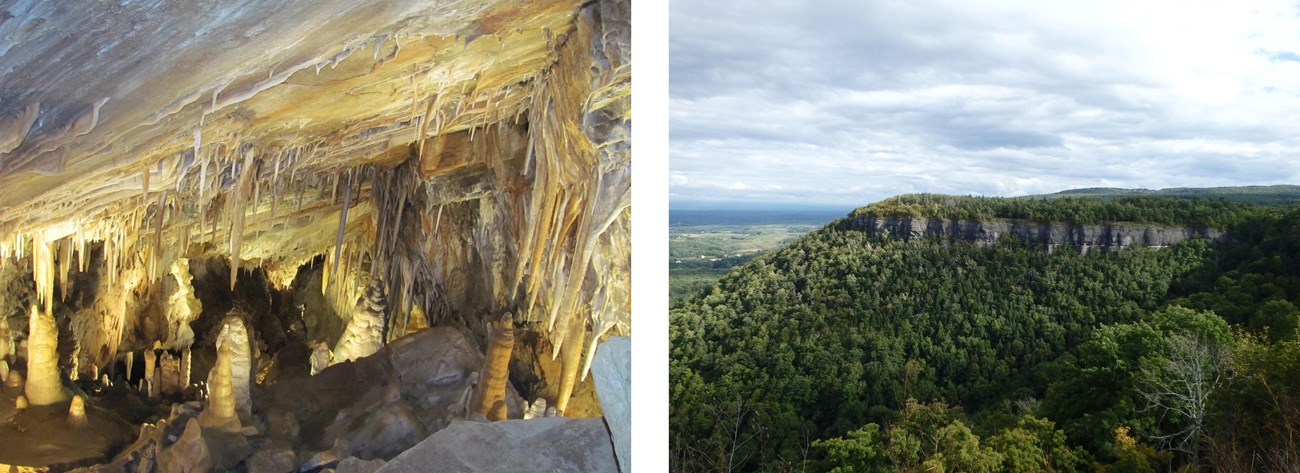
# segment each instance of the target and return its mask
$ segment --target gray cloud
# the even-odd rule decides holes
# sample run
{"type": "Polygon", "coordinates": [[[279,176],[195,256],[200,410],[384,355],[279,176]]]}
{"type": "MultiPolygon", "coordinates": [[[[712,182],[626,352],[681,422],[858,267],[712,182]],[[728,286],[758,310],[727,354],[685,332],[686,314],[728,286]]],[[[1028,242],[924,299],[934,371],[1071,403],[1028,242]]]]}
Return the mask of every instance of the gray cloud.
{"type": "Polygon", "coordinates": [[[670,194],[673,199],[801,201],[858,205],[908,191],[1016,195],[1090,186],[1159,187],[1263,184],[1300,181],[1300,140],[1300,48],[1296,8],[1283,2],[1249,10],[1230,6],[1192,6],[1174,2],[1145,4],[1145,11],[1121,2],[1078,5],[1050,2],[882,1],[727,1],[670,3],[670,194]]]}

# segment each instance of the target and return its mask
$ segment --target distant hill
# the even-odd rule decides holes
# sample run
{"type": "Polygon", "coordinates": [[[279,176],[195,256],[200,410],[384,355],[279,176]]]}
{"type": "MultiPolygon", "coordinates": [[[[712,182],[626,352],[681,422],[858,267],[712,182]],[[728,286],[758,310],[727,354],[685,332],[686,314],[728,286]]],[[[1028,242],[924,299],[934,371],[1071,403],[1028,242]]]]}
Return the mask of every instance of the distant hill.
{"type": "Polygon", "coordinates": [[[916,194],[899,196],[864,206],[778,249],[760,254],[704,288],[678,300],[670,311],[670,449],[675,471],[920,471],[923,464],[950,471],[1124,471],[1123,464],[1162,465],[1161,471],[1208,466],[1211,471],[1288,471],[1280,467],[1251,463],[1260,458],[1290,458],[1300,445],[1289,434],[1300,427],[1300,333],[1300,205],[1264,206],[1255,202],[1290,202],[1300,196],[1300,185],[1267,187],[1163,190],[1083,189],[1023,199],[916,194]],[[1217,240],[1193,238],[1155,250],[1095,251],[1045,251],[1040,242],[1018,239],[897,238],[901,231],[877,232],[860,222],[874,216],[911,217],[920,220],[1155,224],[1220,229],[1234,238],[1217,240]],[[1185,432],[1192,452],[1165,441],[1169,432],[1185,432]],[[1187,398],[1205,407],[1194,418],[1177,410],[1187,398]],[[982,468],[960,462],[982,457],[982,468]]]}
{"type": "Polygon", "coordinates": [[[819,208],[815,209],[746,210],[703,210],[669,209],[669,226],[725,225],[753,225],[798,224],[822,225],[844,216],[848,209],[837,208],[833,209],[819,208]]]}
{"type": "Polygon", "coordinates": [[[1050,199],[1066,197],[1091,197],[1109,199],[1140,196],[1186,198],[1214,198],[1237,202],[1244,202],[1262,205],[1280,205],[1300,201],[1300,185],[1273,185],[1271,186],[1248,186],[1197,188],[1171,188],[1155,190],[1145,189],[1101,188],[1087,188],[1067,190],[1051,194],[1027,196],[1022,198],[1045,198],[1050,199]]]}

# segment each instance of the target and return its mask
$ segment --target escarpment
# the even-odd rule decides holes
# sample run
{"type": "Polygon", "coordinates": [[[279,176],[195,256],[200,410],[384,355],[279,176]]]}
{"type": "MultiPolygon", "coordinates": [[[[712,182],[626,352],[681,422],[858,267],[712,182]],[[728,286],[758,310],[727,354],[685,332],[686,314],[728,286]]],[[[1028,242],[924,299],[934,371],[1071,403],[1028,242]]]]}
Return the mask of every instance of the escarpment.
{"type": "Polygon", "coordinates": [[[454,422],[523,418],[526,404],[554,406],[567,417],[599,417],[603,412],[587,372],[597,345],[610,336],[630,336],[631,34],[629,1],[248,0],[237,2],[56,2],[20,0],[0,5],[0,366],[13,384],[0,390],[0,465],[60,470],[91,465],[103,471],[237,470],[266,466],[277,471],[331,469],[349,457],[386,461],[454,422]]]}
{"type": "Polygon", "coordinates": [[[1224,231],[1212,228],[1118,222],[1099,224],[1081,224],[1061,222],[1045,223],[1000,219],[982,221],[889,215],[868,215],[850,216],[847,226],[873,235],[899,238],[907,241],[924,238],[971,242],[978,245],[994,244],[1005,238],[1014,238],[1044,245],[1050,250],[1063,247],[1109,251],[1136,246],[1140,247],[1161,248],[1196,238],[1219,240],[1228,236],[1224,231]]]}

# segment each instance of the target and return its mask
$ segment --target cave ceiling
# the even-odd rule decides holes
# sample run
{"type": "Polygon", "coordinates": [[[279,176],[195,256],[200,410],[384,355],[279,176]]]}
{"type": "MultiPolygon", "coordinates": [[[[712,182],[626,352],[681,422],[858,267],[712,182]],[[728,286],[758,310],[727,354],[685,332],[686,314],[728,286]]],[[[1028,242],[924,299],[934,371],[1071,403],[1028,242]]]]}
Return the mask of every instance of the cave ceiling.
{"type": "Polygon", "coordinates": [[[446,135],[520,117],[529,107],[535,78],[555,61],[557,45],[574,27],[581,1],[375,1],[327,0],[308,2],[253,0],[227,2],[110,1],[56,2],[33,0],[5,2],[0,15],[0,233],[11,252],[13,233],[46,231],[48,241],[86,228],[99,217],[146,210],[163,193],[196,193],[224,177],[220,168],[244,165],[241,153],[259,154],[254,179],[284,179],[333,174],[365,164],[390,165],[406,156],[409,144],[431,136],[446,135]]]}

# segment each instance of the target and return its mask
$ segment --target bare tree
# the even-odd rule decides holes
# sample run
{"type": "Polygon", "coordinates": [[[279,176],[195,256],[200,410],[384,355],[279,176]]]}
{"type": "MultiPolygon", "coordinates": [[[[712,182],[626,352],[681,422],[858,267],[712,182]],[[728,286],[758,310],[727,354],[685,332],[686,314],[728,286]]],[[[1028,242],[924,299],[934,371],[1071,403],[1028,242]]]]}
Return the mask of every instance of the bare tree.
{"type": "Polygon", "coordinates": [[[1198,461],[1198,450],[1210,395],[1222,382],[1228,357],[1227,348],[1223,345],[1207,339],[1181,334],[1168,337],[1166,356],[1143,364],[1138,385],[1139,394],[1146,402],[1146,408],[1157,411],[1159,418],[1159,424],[1164,432],[1155,436],[1154,440],[1172,450],[1185,454],[1193,462],[1198,461]]]}

